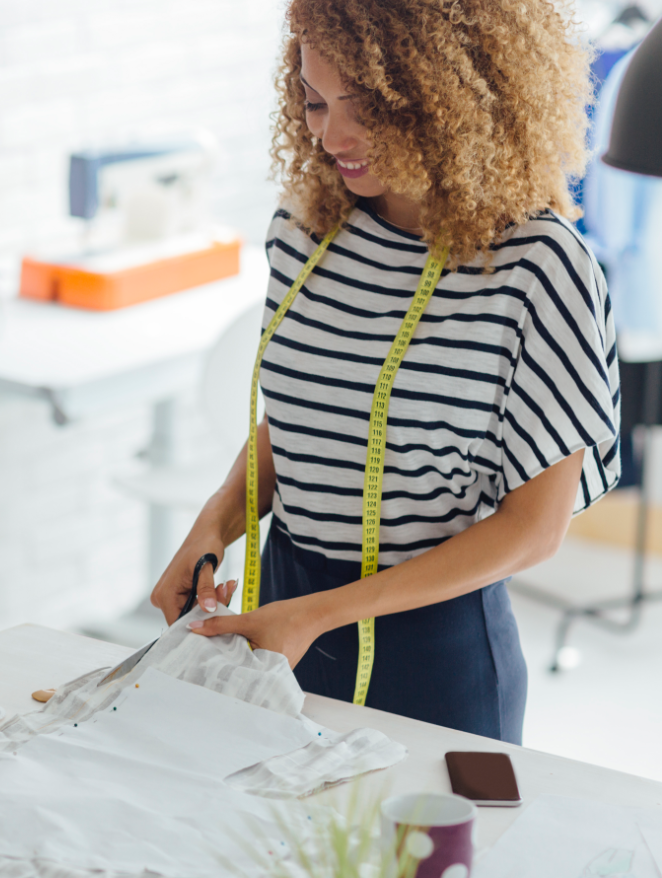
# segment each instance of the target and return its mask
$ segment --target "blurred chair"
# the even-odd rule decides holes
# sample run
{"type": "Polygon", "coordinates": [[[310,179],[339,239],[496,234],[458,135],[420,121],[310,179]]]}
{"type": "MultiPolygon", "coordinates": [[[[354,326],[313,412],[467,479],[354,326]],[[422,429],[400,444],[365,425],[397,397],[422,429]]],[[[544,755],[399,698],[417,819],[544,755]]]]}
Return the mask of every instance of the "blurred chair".
{"type": "MultiPolygon", "coordinates": [[[[248,436],[250,383],[259,339],[263,307],[262,303],[247,310],[220,336],[209,353],[204,366],[199,393],[201,407],[216,442],[215,452],[191,465],[157,465],[147,467],[140,473],[115,478],[113,483],[124,492],[147,503],[194,511],[198,511],[211,495],[222,483],[248,436]]],[[[258,421],[262,416],[264,406],[260,393],[258,407],[258,421]]]]}
{"type": "Polygon", "coordinates": [[[640,624],[645,603],[662,601],[662,590],[645,587],[645,569],[647,557],[647,541],[651,503],[650,469],[653,450],[653,430],[662,426],[662,358],[650,360],[638,357],[635,349],[631,347],[625,354],[619,349],[622,403],[621,434],[630,434],[635,427],[643,429],[643,445],[641,453],[641,479],[637,504],[632,576],[621,596],[583,603],[579,601],[571,601],[519,579],[511,584],[512,591],[560,611],[561,617],[557,627],[553,655],[549,670],[556,672],[575,666],[577,650],[567,646],[568,631],[576,621],[583,620],[616,634],[626,634],[635,630],[640,624]]]}

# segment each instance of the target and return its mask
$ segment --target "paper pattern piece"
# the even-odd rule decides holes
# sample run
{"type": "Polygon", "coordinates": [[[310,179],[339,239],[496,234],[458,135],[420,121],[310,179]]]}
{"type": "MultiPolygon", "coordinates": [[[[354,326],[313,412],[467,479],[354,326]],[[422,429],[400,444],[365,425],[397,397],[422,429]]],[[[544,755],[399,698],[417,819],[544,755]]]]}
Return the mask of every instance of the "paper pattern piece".
{"type": "MultiPolygon", "coordinates": [[[[299,721],[198,686],[176,680],[152,668],[148,668],[141,678],[140,684],[121,693],[112,706],[96,714],[86,722],[75,726],[71,723],[52,735],[38,736],[19,751],[20,757],[44,747],[56,758],[60,750],[80,748],[120,759],[127,753],[143,764],[200,775],[220,780],[229,774],[275,756],[303,747],[311,742],[311,732],[299,721]]],[[[78,758],[78,753],[71,752],[69,759],[78,758]]]]}
{"type": "Polygon", "coordinates": [[[246,814],[271,819],[267,802],[230,789],[223,784],[224,775],[310,743],[311,735],[301,722],[147,669],[138,688],[122,692],[115,705],[95,715],[86,722],[36,737],[13,755],[4,753],[0,765],[3,792],[0,796],[0,853],[16,858],[39,857],[82,868],[99,869],[112,863],[114,868],[132,873],[145,868],[169,876],[217,876],[220,866],[213,850],[230,853],[235,862],[243,853],[235,840],[250,837],[246,814]]]}
{"type": "MultiPolygon", "coordinates": [[[[207,639],[188,632],[186,622],[208,616],[196,608],[186,619],[173,624],[127,677],[96,687],[108,669],[101,669],[63,686],[43,708],[0,724],[0,845],[7,839],[25,838],[25,826],[30,826],[32,843],[27,855],[10,856],[0,847],[0,878],[116,878],[147,877],[146,866],[165,876],[220,876],[228,874],[216,854],[257,875],[245,848],[246,821],[258,821],[262,836],[274,839],[274,855],[279,851],[277,813],[290,824],[301,820],[302,838],[310,828],[310,803],[280,802],[262,797],[300,796],[376,768],[389,767],[405,757],[407,749],[374,730],[360,730],[341,736],[301,716],[304,696],[284,656],[263,650],[251,651],[244,638],[232,635],[207,639]],[[280,739],[284,748],[263,752],[264,741],[252,741],[248,753],[243,740],[230,745],[219,723],[200,723],[192,730],[183,707],[192,689],[195,703],[224,696],[235,703],[235,716],[243,716],[242,708],[258,709],[271,744],[280,739]],[[140,745],[129,733],[129,720],[137,724],[149,714],[153,727],[170,724],[178,741],[157,739],[140,745]],[[134,752],[132,781],[127,791],[117,782],[116,761],[129,765],[134,752]],[[179,710],[156,691],[161,684],[179,693],[179,710]],[[73,865],[71,846],[87,850],[88,866],[73,865]],[[64,785],[61,772],[75,746],[76,755],[64,785]],[[19,791],[13,808],[8,806],[7,791],[19,791]],[[69,788],[66,813],[62,807],[62,791],[69,788]],[[91,803],[99,821],[90,821],[91,803]],[[232,771],[227,784],[218,779],[232,771]],[[210,732],[210,726],[219,726],[218,736],[210,732]],[[166,674],[170,682],[153,682],[166,674]]],[[[218,615],[230,612],[219,606],[218,615]]]]}
{"type": "Polygon", "coordinates": [[[662,838],[662,811],[626,808],[598,801],[556,796],[541,796],[532,803],[498,841],[475,865],[471,878],[582,878],[662,878],[638,824],[645,819],[662,838]]]}

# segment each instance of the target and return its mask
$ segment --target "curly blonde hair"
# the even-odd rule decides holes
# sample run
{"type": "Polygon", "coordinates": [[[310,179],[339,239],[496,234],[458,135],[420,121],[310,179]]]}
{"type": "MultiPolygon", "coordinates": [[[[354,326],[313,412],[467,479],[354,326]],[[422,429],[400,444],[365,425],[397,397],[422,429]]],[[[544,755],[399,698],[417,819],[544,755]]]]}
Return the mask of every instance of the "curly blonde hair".
{"type": "Polygon", "coordinates": [[[290,32],[285,38],[276,84],[279,96],[272,150],[275,171],[289,200],[295,204],[297,220],[320,236],[347,218],[357,200],[335,169],[334,161],[308,129],[305,118],[305,93],[300,79],[302,42],[311,46],[338,69],[349,90],[356,95],[361,120],[367,127],[372,145],[369,155],[372,172],[391,190],[421,201],[423,239],[435,254],[450,245],[452,267],[472,261],[481,250],[484,254],[509,224],[520,224],[547,207],[575,220],[580,214],[569,192],[569,178],[581,175],[586,161],[586,107],[592,100],[589,51],[580,44],[570,3],[550,0],[290,0],[287,12],[290,32]]]}

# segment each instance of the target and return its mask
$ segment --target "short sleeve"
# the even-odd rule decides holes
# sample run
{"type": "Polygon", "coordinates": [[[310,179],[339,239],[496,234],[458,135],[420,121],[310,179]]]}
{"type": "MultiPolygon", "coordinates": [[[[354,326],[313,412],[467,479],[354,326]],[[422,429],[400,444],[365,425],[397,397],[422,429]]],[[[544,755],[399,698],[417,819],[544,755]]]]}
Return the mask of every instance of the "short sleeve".
{"type": "Polygon", "coordinates": [[[616,485],[620,475],[619,437],[620,419],[619,379],[614,324],[608,292],[601,269],[579,235],[564,222],[556,219],[558,232],[526,260],[531,280],[520,324],[519,345],[513,356],[513,364],[504,404],[501,441],[502,467],[497,479],[497,501],[550,466],[583,448],[587,449],[573,514],[581,512],[616,485]]]}

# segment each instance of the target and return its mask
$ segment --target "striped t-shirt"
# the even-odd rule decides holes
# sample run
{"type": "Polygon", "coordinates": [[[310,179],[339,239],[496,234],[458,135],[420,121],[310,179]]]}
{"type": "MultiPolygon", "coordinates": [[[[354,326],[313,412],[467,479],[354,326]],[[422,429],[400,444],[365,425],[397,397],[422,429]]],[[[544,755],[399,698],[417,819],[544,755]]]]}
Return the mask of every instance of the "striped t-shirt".
{"type": "MultiPolygon", "coordinates": [[[[573,226],[549,211],[510,231],[494,249],[493,272],[485,275],[478,260],[451,273],[445,269],[395,378],[388,415],[380,533],[379,565],[393,566],[442,542],[493,511],[507,493],[580,448],[587,448],[574,512],[581,511],[615,485],[619,474],[618,435],[619,388],[614,329],[608,294],[600,268],[573,226]]],[[[260,371],[277,479],[273,507],[275,523],[296,545],[334,559],[360,562],[362,546],[362,497],[371,401],[379,372],[412,298],[429,253],[417,237],[386,223],[361,200],[295,299],[265,353],[260,371]]],[[[267,240],[270,276],[263,326],[267,324],[320,239],[305,233],[282,208],[275,213],[267,240]]]]}

